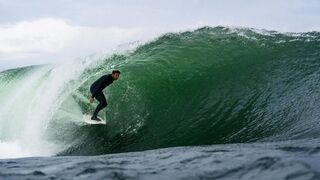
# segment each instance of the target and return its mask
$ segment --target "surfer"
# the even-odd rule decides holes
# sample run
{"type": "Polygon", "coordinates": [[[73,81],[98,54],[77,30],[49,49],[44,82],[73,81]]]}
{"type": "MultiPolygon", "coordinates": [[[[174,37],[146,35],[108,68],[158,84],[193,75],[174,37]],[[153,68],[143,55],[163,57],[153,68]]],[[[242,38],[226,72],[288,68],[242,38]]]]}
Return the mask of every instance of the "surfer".
{"type": "Polygon", "coordinates": [[[90,90],[91,94],[92,94],[89,98],[89,102],[92,103],[93,103],[95,97],[99,102],[90,120],[101,121],[97,116],[100,110],[101,110],[106,107],[108,105],[105,97],[102,91],[102,90],[119,78],[120,72],[119,70],[113,70],[111,74],[104,75],[97,80],[91,85],[90,90]]]}

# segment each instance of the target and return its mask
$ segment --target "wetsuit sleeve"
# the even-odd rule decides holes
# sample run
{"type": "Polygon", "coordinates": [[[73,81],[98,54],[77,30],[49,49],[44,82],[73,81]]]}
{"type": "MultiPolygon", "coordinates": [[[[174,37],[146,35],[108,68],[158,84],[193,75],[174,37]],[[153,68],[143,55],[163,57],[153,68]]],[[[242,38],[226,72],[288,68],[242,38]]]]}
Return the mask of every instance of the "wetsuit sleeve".
{"type": "Polygon", "coordinates": [[[103,76],[102,78],[98,80],[97,84],[94,88],[93,90],[92,88],[92,96],[90,97],[94,98],[97,93],[102,92],[102,91],[106,86],[106,82],[108,79],[108,77],[107,76],[103,76]]]}
{"type": "Polygon", "coordinates": [[[92,96],[90,97],[94,98],[97,93],[101,91],[102,91],[102,87],[103,81],[100,81],[97,85],[97,86],[94,90],[93,88],[92,96]]]}

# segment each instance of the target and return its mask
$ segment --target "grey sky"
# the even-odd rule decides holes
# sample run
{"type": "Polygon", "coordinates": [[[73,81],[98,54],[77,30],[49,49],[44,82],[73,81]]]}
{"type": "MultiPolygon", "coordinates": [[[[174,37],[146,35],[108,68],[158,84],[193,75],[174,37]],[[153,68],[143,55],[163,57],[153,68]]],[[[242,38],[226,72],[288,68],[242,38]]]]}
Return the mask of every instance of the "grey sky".
{"type": "Polygon", "coordinates": [[[320,1],[316,0],[253,0],[163,0],[159,1],[143,0],[116,0],[112,1],[104,0],[57,0],[53,1],[41,0],[0,0],[0,23],[10,23],[25,20],[30,20],[43,17],[60,18],[67,20],[70,23],[87,26],[98,26],[137,27],[166,26],[171,27],[192,25],[192,23],[201,22],[208,23],[208,25],[226,24],[233,25],[245,25],[260,28],[274,29],[276,30],[299,31],[318,30],[320,24],[316,20],[320,19],[320,1]]]}
{"type": "Polygon", "coordinates": [[[0,69],[11,66],[24,65],[61,61],[60,59],[84,56],[102,50],[101,45],[110,44],[104,48],[110,48],[118,43],[149,39],[157,35],[165,32],[182,30],[190,28],[192,29],[203,26],[215,26],[219,25],[240,26],[290,32],[313,31],[320,31],[320,0],[314,0],[164,0],[158,1],[142,0],[55,0],[0,0],[0,32],[0,36],[0,69]],[[49,31],[47,35],[41,36],[41,45],[46,44],[47,50],[35,42],[40,39],[38,34],[44,34],[49,31]],[[69,34],[78,33],[79,37],[87,37],[82,41],[76,37],[70,39],[69,34]],[[52,37],[58,38],[60,40],[52,44],[52,37]],[[50,49],[57,44],[62,46],[54,50],[50,49]],[[21,34],[24,28],[30,29],[27,33],[21,34]],[[109,35],[113,35],[113,39],[104,38],[109,35]],[[28,43],[33,43],[32,48],[28,47],[28,43]],[[25,45],[14,44],[18,41],[25,45]],[[60,37],[59,33],[68,35],[60,37]],[[33,28],[37,33],[32,34],[33,28]],[[51,28],[49,24],[56,24],[51,28]],[[88,42],[91,46],[85,46],[88,42]]]}

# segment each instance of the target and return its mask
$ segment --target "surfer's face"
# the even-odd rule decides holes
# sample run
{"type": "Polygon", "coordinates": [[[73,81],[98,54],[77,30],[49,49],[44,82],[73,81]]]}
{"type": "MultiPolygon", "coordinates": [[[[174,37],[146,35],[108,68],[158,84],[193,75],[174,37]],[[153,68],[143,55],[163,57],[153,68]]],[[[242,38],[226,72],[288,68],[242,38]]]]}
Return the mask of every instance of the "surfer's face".
{"type": "Polygon", "coordinates": [[[115,73],[113,74],[112,75],[113,79],[116,80],[118,79],[120,74],[119,73],[115,73]]]}

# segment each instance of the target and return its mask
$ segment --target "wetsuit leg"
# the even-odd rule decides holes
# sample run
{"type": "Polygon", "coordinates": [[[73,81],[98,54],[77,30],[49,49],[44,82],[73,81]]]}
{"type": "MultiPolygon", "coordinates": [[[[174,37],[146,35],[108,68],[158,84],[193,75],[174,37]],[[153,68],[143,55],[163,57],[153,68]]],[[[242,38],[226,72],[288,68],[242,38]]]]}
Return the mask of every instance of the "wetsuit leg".
{"type": "Polygon", "coordinates": [[[98,114],[100,110],[101,110],[107,106],[107,102],[105,97],[103,93],[104,92],[99,92],[101,93],[97,93],[95,96],[95,97],[99,102],[99,103],[94,112],[92,117],[97,117],[98,114]]]}

